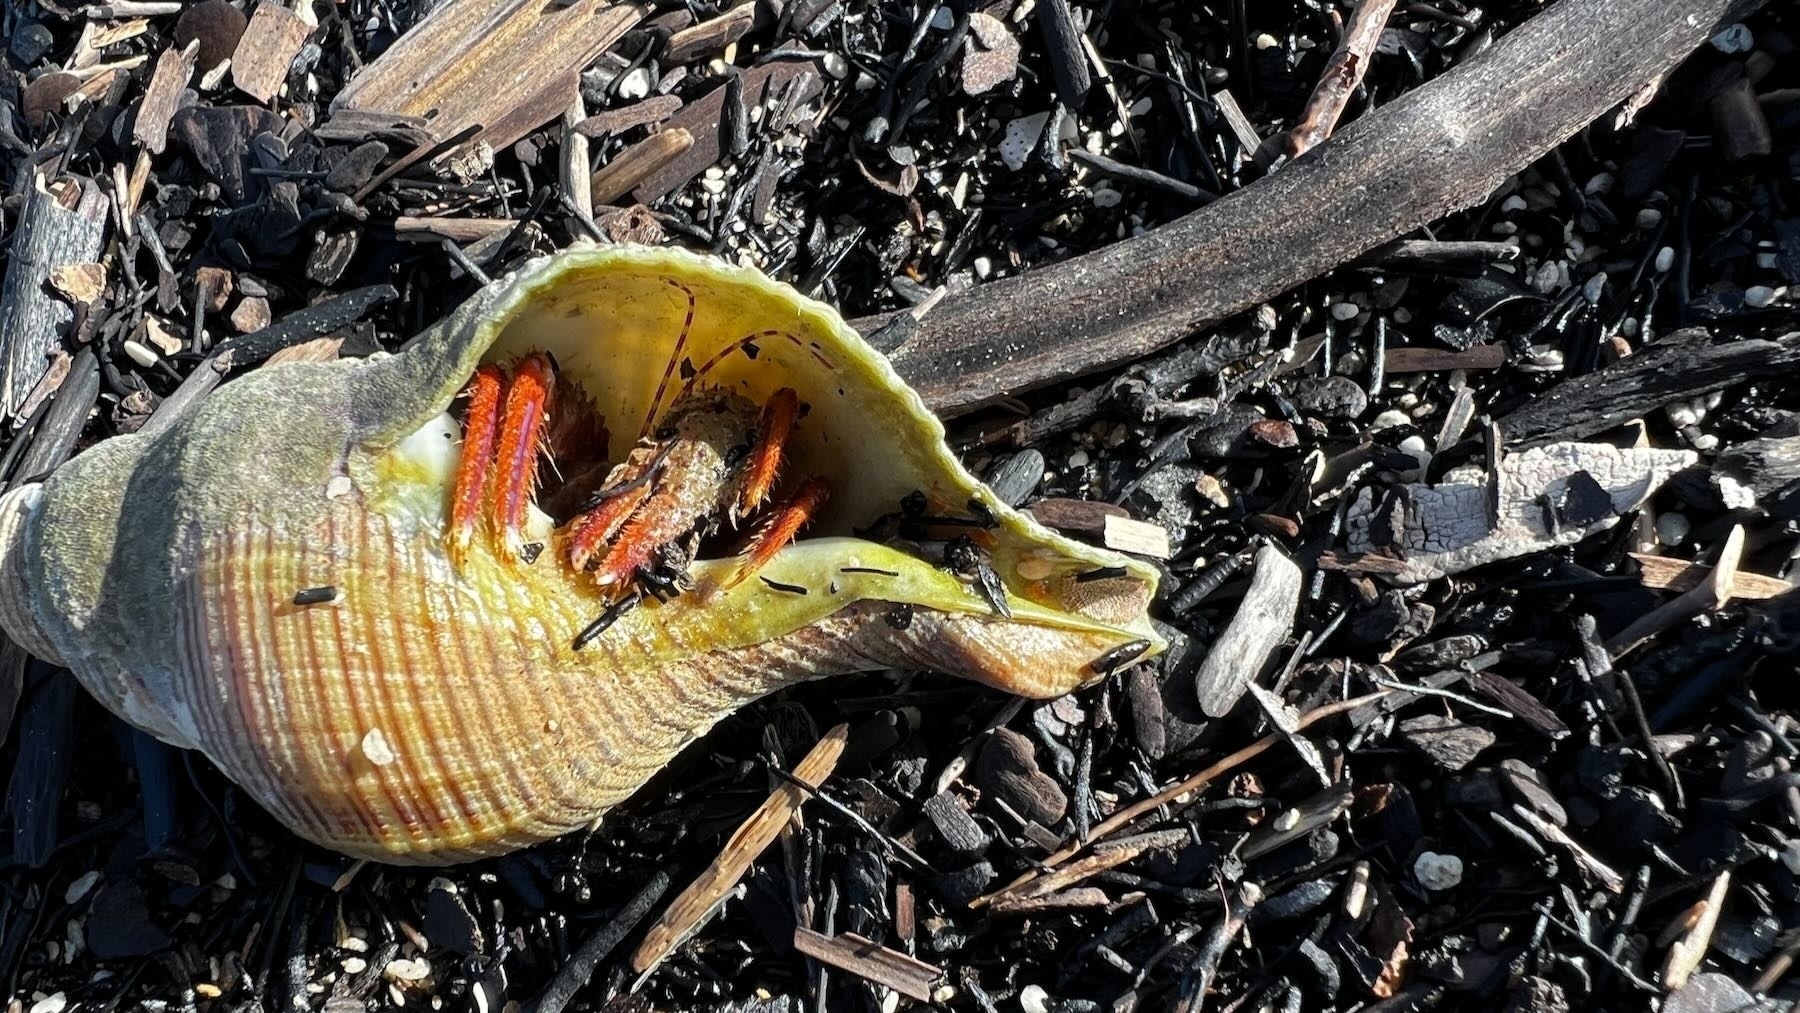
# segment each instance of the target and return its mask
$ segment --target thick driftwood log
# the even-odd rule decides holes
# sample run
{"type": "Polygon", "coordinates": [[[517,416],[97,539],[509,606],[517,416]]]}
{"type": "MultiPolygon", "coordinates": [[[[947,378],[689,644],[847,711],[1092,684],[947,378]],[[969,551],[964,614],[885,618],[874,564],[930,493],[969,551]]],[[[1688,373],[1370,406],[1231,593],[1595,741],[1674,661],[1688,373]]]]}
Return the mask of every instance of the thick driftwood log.
{"type": "MultiPolygon", "coordinates": [[[[1168,225],[1087,255],[946,298],[891,355],[898,370],[940,414],[953,415],[1014,393],[1130,361],[1300,283],[1445,215],[1484,200],[1497,186],[1669,69],[1727,22],[1759,6],[1751,0],[1561,0],[1480,55],[1359,121],[1272,176],[1168,225]]],[[[882,316],[855,321],[868,334],[892,318],[882,316]]]]}
{"type": "Polygon", "coordinates": [[[94,182],[76,178],[51,193],[39,179],[30,189],[17,231],[8,248],[9,264],[0,294],[0,354],[4,375],[0,390],[0,415],[13,415],[48,369],[52,352],[75,314],[70,306],[47,286],[51,271],[59,265],[96,261],[104,238],[107,198],[94,182]]]}

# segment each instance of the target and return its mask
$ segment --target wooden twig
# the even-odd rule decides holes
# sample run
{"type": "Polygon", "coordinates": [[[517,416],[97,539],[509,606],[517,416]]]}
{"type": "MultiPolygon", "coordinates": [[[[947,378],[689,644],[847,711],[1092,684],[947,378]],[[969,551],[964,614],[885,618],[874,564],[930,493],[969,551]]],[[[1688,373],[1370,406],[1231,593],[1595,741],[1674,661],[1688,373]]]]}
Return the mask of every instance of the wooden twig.
{"type": "Polygon", "coordinates": [[[1679,990],[1700,966],[1709,947],[1720,916],[1731,880],[1731,873],[1728,867],[1717,874],[1708,893],[1671,926],[1677,934],[1666,956],[1661,975],[1661,984],[1669,993],[1679,990]]]}
{"type": "Polygon", "coordinates": [[[12,416],[47,371],[63,331],[74,321],[74,310],[47,285],[52,271],[60,265],[96,261],[103,242],[108,201],[102,189],[89,180],[74,177],[53,183],[39,175],[31,181],[16,231],[8,247],[8,266],[0,293],[0,356],[4,382],[0,394],[0,414],[12,416]]]}
{"type": "Polygon", "coordinates": [[[665,910],[632,957],[631,968],[639,975],[662,960],[730,889],[741,879],[759,855],[773,842],[789,818],[807,798],[807,788],[817,789],[835,768],[848,738],[848,725],[842,723],[829,731],[793,769],[792,781],[781,783],[735,832],[705,871],[665,910]]]}
{"type": "MultiPolygon", "coordinates": [[[[1662,0],[1561,0],[1465,64],[1341,130],[1327,142],[1268,178],[1163,227],[1088,254],[948,297],[891,356],[897,369],[939,414],[956,415],[1015,393],[1136,359],[1458,209],[1486,200],[1498,186],[1689,53],[1718,29],[1756,6],[1755,0],[1703,0],[1671,6],[1662,0]],[[1569,45],[1569,39],[1606,39],[1606,45],[1569,45]]],[[[891,314],[855,321],[864,334],[875,331],[891,314]]]]}
{"type": "Polygon", "coordinates": [[[1317,146],[1330,136],[1354,93],[1365,77],[1378,42],[1397,0],[1363,0],[1352,17],[1296,124],[1287,134],[1284,144],[1286,156],[1294,158],[1317,146]]]}
{"type": "MultiPolygon", "coordinates": [[[[1683,592],[1693,590],[1705,583],[1713,571],[1712,567],[1675,558],[1632,552],[1630,557],[1640,565],[1639,579],[1647,588],[1683,592]]],[[[1793,591],[1796,587],[1780,578],[1740,571],[1733,578],[1732,597],[1739,600],[1765,600],[1793,591]]]]}

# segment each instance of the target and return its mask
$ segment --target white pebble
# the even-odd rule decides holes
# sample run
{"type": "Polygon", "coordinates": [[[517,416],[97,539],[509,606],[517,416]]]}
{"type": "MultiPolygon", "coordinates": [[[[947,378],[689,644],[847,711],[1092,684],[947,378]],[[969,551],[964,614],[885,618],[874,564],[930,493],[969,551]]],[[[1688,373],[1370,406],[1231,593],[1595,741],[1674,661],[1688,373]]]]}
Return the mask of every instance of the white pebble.
{"type": "Polygon", "coordinates": [[[1657,539],[1660,544],[1675,548],[1685,542],[1691,530],[1691,523],[1681,512],[1671,511],[1658,516],[1656,522],[1657,539]]]}
{"type": "Polygon", "coordinates": [[[1754,46],[1754,35],[1744,23],[1734,23],[1711,38],[1711,44],[1721,52],[1729,54],[1750,51],[1754,46]]]}
{"type": "Polygon", "coordinates": [[[1266,50],[1274,48],[1280,44],[1278,39],[1272,35],[1266,32],[1258,35],[1255,41],[1256,47],[1260,50],[1266,50]]]}
{"type": "Polygon", "coordinates": [[[972,262],[973,269],[978,279],[985,280],[993,274],[993,263],[990,257],[984,256],[976,256],[972,262]]]}
{"type": "Polygon", "coordinates": [[[1068,467],[1073,468],[1084,468],[1088,466],[1090,462],[1090,458],[1088,454],[1085,450],[1077,450],[1069,456],[1067,463],[1068,467]]]}
{"type": "Polygon", "coordinates": [[[91,890],[101,877],[100,870],[90,870],[70,883],[65,891],[64,900],[66,904],[73,904],[79,901],[91,890]]]}
{"type": "Polygon", "coordinates": [[[1456,856],[1426,851],[1421,853],[1415,861],[1413,870],[1416,880],[1427,890],[1437,891],[1448,890],[1460,884],[1464,870],[1463,860],[1456,856]]]}
{"type": "Polygon", "coordinates": [[[1715,434],[1703,433],[1696,436],[1691,442],[1695,450],[1705,453],[1717,450],[1720,444],[1719,438],[1715,434]]]}
{"type": "Polygon", "coordinates": [[[1408,424],[1412,421],[1411,417],[1402,411],[1394,410],[1389,410],[1381,413],[1370,423],[1369,430],[1373,432],[1408,424]]]}
{"type": "Polygon", "coordinates": [[[1560,278],[1558,261],[1544,261],[1534,273],[1531,281],[1532,287],[1542,294],[1550,294],[1556,292],[1560,286],[1560,278]]]}
{"type": "Polygon", "coordinates": [[[1020,1009],[1026,1013],[1048,1013],[1048,1001],[1049,997],[1045,989],[1036,984],[1028,984],[1020,992],[1018,998],[1020,1009]]]}
{"type": "Polygon", "coordinates": [[[1772,287],[1757,285],[1746,289],[1744,295],[1745,305],[1750,308],[1763,308],[1773,304],[1777,293],[1772,287]]]}
{"type": "Polygon", "coordinates": [[[30,1013],[61,1013],[67,1007],[67,998],[65,992],[57,991],[38,1000],[30,1007],[30,1013]]]}
{"type": "Polygon", "coordinates": [[[1667,273],[1673,266],[1676,254],[1674,249],[1668,245],[1658,249],[1654,263],[1655,270],[1659,273],[1667,273]]]}
{"type": "Polygon", "coordinates": [[[1098,187],[1092,191],[1092,200],[1095,207],[1100,208],[1110,208],[1119,205],[1122,200],[1122,195],[1119,191],[1105,187],[1098,187]]]}
{"type": "Polygon", "coordinates": [[[1665,406],[1664,411],[1671,424],[1678,428],[1683,428],[1699,423],[1699,414],[1691,403],[1685,402],[1677,402],[1665,406]]]}
{"type": "Polygon", "coordinates": [[[1526,198],[1518,193],[1509,196],[1502,202],[1501,209],[1502,213],[1510,213],[1527,210],[1529,203],[1526,198]]]}
{"type": "Polygon", "coordinates": [[[629,71],[618,83],[617,94],[621,99],[632,100],[647,97],[650,91],[651,83],[651,76],[648,68],[640,67],[629,71]]]}
{"type": "Polygon", "coordinates": [[[422,981],[429,977],[431,970],[430,964],[424,958],[396,958],[388,963],[384,969],[384,974],[391,979],[397,981],[422,981]]]}
{"type": "Polygon", "coordinates": [[[1334,320],[1342,322],[1355,319],[1361,311],[1356,304],[1349,302],[1339,302],[1331,304],[1330,313],[1334,320]]]}
{"type": "Polygon", "coordinates": [[[1603,272],[1597,272],[1583,285],[1583,296],[1590,305],[1598,305],[1607,281],[1607,275],[1603,272]]]}
{"type": "Polygon", "coordinates": [[[849,68],[848,61],[842,56],[828,49],[822,59],[822,67],[828,75],[834,79],[841,80],[848,74],[849,68]]]}
{"type": "Polygon", "coordinates": [[[1646,230],[1653,229],[1659,225],[1663,218],[1663,213],[1660,209],[1653,207],[1643,207],[1636,213],[1636,226],[1640,229],[1646,230]]]}
{"type": "Polygon", "coordinates": [[[341,961],[340,965],[343,971],[347,974],[359,974],[366,969],[367,963],[365,959],[361,957],[348,957],[341,961]]]}
{"type": "Polygon", "coordinates": [[[1299,810],[1291,808],[1282,811],[1274,821],[1273,826],[1276,831],[1285,833],[1294,829],[1299,824],[1301,817],[1299,810]]]}
{"type": "Polygon", "coordinates": [[[146,345],[137,341],[128,339],[122,343],[123,349],[129,357],[141,367],[148,369],[154,367],[160,358],[156,352],[146,345]]]}
{"type": "Polygon", "coordinates": [[[940,6],[934,14],[931,25],[933,29],[940,31],[947,31],[953,28],[955,17],[951,9],[947,6],[940,6]]]}

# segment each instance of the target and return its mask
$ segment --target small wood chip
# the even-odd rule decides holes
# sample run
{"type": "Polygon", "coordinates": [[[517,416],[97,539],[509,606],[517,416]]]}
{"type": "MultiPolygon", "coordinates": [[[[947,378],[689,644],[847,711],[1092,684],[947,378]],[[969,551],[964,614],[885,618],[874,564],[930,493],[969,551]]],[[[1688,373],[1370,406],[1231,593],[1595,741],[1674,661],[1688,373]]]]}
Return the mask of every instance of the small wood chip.
{"type": "Polygon", "coordinates": [[[476,242],[508,231],[518,225],[516,220],[500,218],[463,218],[408,216],[396,217],[394,224],[395,237],[403,241],[436,243],[446,239],[463,244],[476,242]]]}
{"type": "Polygon", "coordinates": [[[197,38],[181,50],[167,48],[158,58],[152,76],[137,110],[132,135],[151,153],[161,154],[166,147],[168,130],[184,88],[193,76],[201,44],[197,38]]]}
{"type": "Polygon", "coordinates": [[[106,280],[106,269],[99,263],[84,261],[55,265],[50,272],[50,282],[53,287],[74,305],[90,305],[97,301],[104,292],[106,280]]]}
{"type": "Polygon", "coordinates": [[[229,320],[235,330],[242,334],[254,333],[268,326],[272,318],[270,307],[267,299],[259,296],[247,296],[241,299],[230,315],[229,320]]]}
{"type": "Polygon", "coordinates": [[[1103,519],[1103,544],[1110,549],[1167,560],[1173,553],[1168,531],[1159,525],[1123,516],[1109,515],[1103,519]]]}
{"type": "Polygon", "coordinates": [[[1049,496],[1034,503],[1027,510],[1040,524],[1062,531],[1102,537],[1106,531],[1109,518],[1128,519],[1129,513],[1125,508],[1106,502],[1049,496]]]}
{"type": "Polygon", "coordinates": [[[303,4],[298,12],[270,1],[257,4],[232,56],[231,78],[237,87],[260,102],[268,102],[280,91],[295,57],[318,25],[311,15],[311,4],[303,4]]]}
{"type": "Polygon", "coordinates": [[[688,63],[698,57],[715,54],[748,34],[754,25],[757,11],[763,6],[759,3],[743,3],[720,15],[674,33],[670,38],[662,58],[665,64],[672,66],[688,63]]]}
{"type": "MultiPolygon", "coordinates": [[[[1679,559],[1632,552],[1631,556],[1640,566],[1639,580],[1648,588],[1684,592],[1702,586],[1715,568],[1679,559]]],[[[1741,571],[1734,575],[1732,597],[1742,600],[1766,600],[1791,591],[1795,586],[1779,578],[1741,571]]]]}
{"type": "Polygon", "coordinates": [[[674,128],[659,132],[627,148],[591,176],[591,199],[595,205],[611,204],[675,161],[694,146],[694,136],[686,129],[674,128]]]}
{"type": "Polygon", "coordinates": [[[631,967],[640,974],[660,962],[727,892],[732,889],[805,801],[808,794],[800,785],[816,788],[834,771],[848,738],[848,724],[833,727],[791,771],[795,782],[782,782],[734,833],[713,863],[668,907],[632,956],[631,967]]]}
{"type": "Polygon", "coordinates": [[[796,927],[793,948],[805,955],[874,983],[885,986],[902,995],[920,1002],[931,1001],[934,986],[944,975],[940,969],[903,953],[880,946],[861,936],[848,932],[830,936],[802,927],[796,927]]]}
{"type": "Polygon", "coordinates": [[[675,95],[657,95],[629,105],[603,111],[583,119],[575,125],[575,130],[583,136],[597,138],[624,132],[635,127],[660,123],[679,111],[683,101],[675,95]]]}

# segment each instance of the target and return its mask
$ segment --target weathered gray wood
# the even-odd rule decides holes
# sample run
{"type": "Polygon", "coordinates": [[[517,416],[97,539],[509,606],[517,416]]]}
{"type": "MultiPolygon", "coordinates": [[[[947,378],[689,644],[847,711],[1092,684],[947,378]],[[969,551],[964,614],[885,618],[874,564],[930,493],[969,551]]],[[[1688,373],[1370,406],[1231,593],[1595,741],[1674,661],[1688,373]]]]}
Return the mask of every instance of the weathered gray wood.
{"type": "Polygon", "coordinates": [[[1227,715],[1243,695],[1249,683],[1259,675],[1279,645],[1291,634],[1296,614],[1303,575],[1298,565],[1276,546],[1266,545],[1257,552],[1251,584],[1229,625],[1211,647],[1194,680],[1202,712],[1215,719],[1227,715]]]}
{"type": "Polygon", "coordinates": [[[1800,436],[1770,436],[1742,442],[1721,452],[1712,465],[1712,479],[1729,507],[1740,508],[1754,505],[1781,519],[1788,520],[1800,515],[1800,436]]]}
{"type": "MultiPolygon", "coordinates": [[[[1678,62],[1725,23],[1759,6],[1752,0],[1559,0],[1484,53],[1351,125],[1274,175],[1163,227],[1096,252],[947,297],[890,356],[900,372],[940,414],[953,415],[1017,392],[1130,361],[1270,297],[1458,209],[1484,201],[1497,186],[1678,62]]],[[[887,320],[881,315],[854,322],[867,334],[887,320]]]]}
{"type": "Polygon", "coordinates": [[[46,188],[46,180],[38,179],[26,199],[18,229],[8,249],[8,266],[0,299],[0,414],[13,416],[50,366],[51,357],[64,330],[74,321],[73,309],[48,286],[51,271],[60,265],[97,260],[104,236],[107,198],[93,180],[66,178],[55,194],[46,188]]]}

